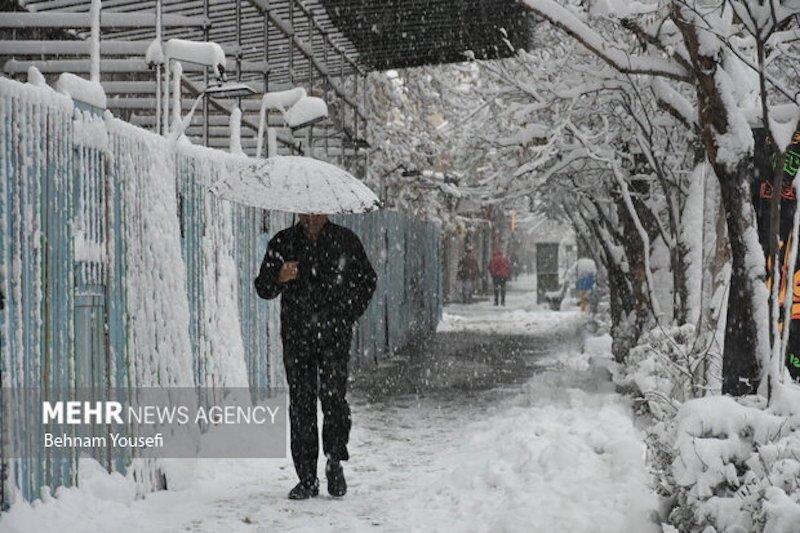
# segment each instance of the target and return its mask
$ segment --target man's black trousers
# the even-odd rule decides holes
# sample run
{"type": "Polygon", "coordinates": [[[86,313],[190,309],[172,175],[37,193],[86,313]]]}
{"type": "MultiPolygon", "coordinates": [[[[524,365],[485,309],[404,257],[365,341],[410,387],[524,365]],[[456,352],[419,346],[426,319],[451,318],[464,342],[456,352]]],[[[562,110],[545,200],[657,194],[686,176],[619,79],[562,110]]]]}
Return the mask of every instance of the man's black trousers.
{"type": "Polygon", "coordinates": [[[349,459],[347,447],[351,425],[351,416],[346,394],[351,336],[349,332],[344,335],[320,335],[308,334],[287,339],[284,335],[284,362],[289,389],[291,450],[295,468],[300,480],[312,480],[317,477],[318,443],[317,410],[317,398],[321,402],[323,417],[322,437],[324,454],[334,460],[342,461],[349,459]]]}
{"type": "Polygon", "coordinates": [[[501,305],[505,306],[506,292],[506,286],[507,280],[500,278],[493,278],[494,290],[494,306],[501,305]]]}

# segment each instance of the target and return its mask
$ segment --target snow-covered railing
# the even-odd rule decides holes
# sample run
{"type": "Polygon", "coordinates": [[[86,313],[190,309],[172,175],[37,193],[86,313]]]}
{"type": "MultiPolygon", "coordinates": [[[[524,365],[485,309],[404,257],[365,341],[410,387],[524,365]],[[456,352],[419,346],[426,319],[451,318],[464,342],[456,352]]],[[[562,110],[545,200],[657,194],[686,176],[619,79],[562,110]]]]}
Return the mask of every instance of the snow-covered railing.
{"type": "MultiPolygon", "coordinates": [[[[5,12],[0,15],[0,28],[56,28],[71,29],[90,28],[92,23],[88,13],[48,12],[35,13],[31,12],[5,12]]],[[[100,28],[128,28],[137,29],[143,27],[154,27],[156,19],[154,13],[140,12],[133,13],[106,11],[101,14],[100,21],[100,28]]],[[[207,26],[211,23],[206,17],[198,16],[188,16],[173,14],[163,14],[161,22],[163,27],[192,28],[202,28],[207,26]]]]}
{"type": "MultiPolygon", "coordinates": [[[[117,388],[194,385],[270,387],[283,385],[277,304],[258,299],[251,285],[270,236],[293,222],[291,215],[253,209],[217,199],[206,188],[245,161],[246,157],[183,143],[167,143],[165,138],[129,124],[47,87],[0,78],[0,284],[6,306],[0,313],[0,384],[9,390],[63,391],[78,387],[117,388]]],[[[340,219],[360,235],[379,275],[379,291],[359,324],[352,352],[356,363],[372,361],[436,327],[441,308],[437,226],[387,212],[340,219]]],[[[44,484],[51,488],[74,483],[74,456],[45,449],[34,431],[26,431],[27,415],[39,409],[36,397],[13,392],[0,401],[0,471],[6,472],[1,500],[7,503],[14,497],[36,498],[44,484]],[[35,451],[35,459],[11,459],[20,447],[35,451]]],[[[111,466],[124,471],[126,464],[118,461],[111,466]]]]}

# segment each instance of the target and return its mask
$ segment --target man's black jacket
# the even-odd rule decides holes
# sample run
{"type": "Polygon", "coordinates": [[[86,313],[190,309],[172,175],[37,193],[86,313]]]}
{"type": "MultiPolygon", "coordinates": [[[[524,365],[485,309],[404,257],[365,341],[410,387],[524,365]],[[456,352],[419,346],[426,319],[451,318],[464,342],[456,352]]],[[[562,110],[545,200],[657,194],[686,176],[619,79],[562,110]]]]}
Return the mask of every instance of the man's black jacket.
{"type": "Polygon", "coordinates": [[[325,339],[332,335],[347,335],[355,322],[366,310],[376,287],[376,274],[366,255],[359,238],[347,228],[328,222],[323,228],[316,240],[311,240],[302,226],[297,224],[276,234],[270,242],[254,285],[259,296],[265,299],[273,299],[282,293],[281,314],[281,329],[284,342],[295,340],[301,341],[310,334],[325,339]],[[298,260],[298,278],[285,284],[278,283],[278,276],[283,263],[298,260]]]}

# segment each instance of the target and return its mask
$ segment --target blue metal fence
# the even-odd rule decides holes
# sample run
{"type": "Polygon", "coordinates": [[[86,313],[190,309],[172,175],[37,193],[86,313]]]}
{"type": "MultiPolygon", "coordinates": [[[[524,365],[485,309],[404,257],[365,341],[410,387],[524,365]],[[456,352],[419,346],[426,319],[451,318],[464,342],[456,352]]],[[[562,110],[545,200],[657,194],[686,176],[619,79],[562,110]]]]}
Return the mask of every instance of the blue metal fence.
{"type": "MultiPolygon", "coordinates": [[[[5,506],[16,497],[37,498],[43,485],[52,488],[76,483],[77,457],[46,449],[32,438],[40,432],[26,430],[26,414],[40,409],[42,399],[81,387],[134,391],[138,385],[247,385],[257,389],[284,384],[277,303],[259,300],[251,287],[270,236],[293,222],[291,215],[230,204],[206,192],[206,186],[238,163],[238,157],[198,147],[167,148],[162,138],[124,123],[47,89],[0,78],[0,285],[6,304],[0,315],[0,383],[7,392],[0,401],[0,500],[5,506]],[[13,394],[24,387],[38,390],[38,396],[13,394]],[[17,450],[26,448],[29,459],[14,459],[17,450]]],[[[358,325],[352,349],[356,363],[374,362],[437,326],[442,303],[438,226],[390,211],[335,218],[359,234],[380,278],[375,298],[358,325]]],[[[107,457],[96,456],[107,468],[124,472],[130,458],[121,458],[113,465],[107,457]]]]}

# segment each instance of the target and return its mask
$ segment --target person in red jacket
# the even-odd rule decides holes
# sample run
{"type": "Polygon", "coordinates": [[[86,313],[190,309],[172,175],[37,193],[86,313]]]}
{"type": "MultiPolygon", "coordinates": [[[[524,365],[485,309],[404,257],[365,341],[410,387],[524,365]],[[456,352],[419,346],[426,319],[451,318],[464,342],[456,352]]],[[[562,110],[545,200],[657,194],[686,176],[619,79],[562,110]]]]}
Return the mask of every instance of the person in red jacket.
{"type": "Polygon", "coordinates": [[[494,253],[489,265],[489,270],[493,280],[494,290],[494,306],[502,305],[505,306],[506,284],[511,274],[511,264],[508,258],[502,252],[499,248],[495,248],[494,253]]]}

